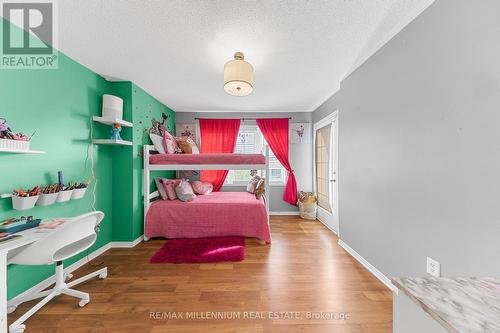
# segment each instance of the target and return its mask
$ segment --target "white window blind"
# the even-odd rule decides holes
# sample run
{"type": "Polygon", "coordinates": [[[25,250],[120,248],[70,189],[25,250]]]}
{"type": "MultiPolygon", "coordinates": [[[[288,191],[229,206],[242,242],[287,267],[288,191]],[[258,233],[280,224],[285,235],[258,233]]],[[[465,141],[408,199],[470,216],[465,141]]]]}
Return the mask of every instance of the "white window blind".
{"type": "MultiPolygon", "coordinates": [[[[235,153],[249,154],[260,153],[264,152],[264,147],[265,141],[261,133],[256,125],[246,125],[241,127],[236,142],[235,153]]],[[[283,168],[280,163],[270,149],[270,174],[269,176],[271,184],[282,185],[285,183],[286,172],[283,168]]],[[[250,174],[250,170],[230,170],[226,179],[225,184],[230,185],[246,185],[252,177],[250,174]]]]}

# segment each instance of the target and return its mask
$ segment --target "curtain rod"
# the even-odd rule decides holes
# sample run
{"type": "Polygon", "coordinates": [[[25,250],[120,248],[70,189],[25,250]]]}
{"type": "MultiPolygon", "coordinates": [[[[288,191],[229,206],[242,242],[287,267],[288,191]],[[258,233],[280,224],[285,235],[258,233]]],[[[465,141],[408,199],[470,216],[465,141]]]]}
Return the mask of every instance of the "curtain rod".
{"type": "MultiPolygon", "coordinates": [[[[279,118],[200,118],[196,117],[193,119],[197,120],[202,119],[239,119],[245,121],[245,120],[249,120],[266,119],[281,119],[279,118]]],[[[287,117],[285,118],[290,120],[293,118],[291,117],[287,117]]]]}

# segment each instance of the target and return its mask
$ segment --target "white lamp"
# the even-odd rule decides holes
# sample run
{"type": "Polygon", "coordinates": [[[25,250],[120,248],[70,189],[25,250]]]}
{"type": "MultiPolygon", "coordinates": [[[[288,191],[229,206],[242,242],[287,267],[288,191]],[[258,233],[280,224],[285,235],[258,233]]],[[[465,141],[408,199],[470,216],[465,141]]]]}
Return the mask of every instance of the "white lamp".
{"type": "Polygon", "coordinates": [[[224,90],[229,94],[235,96],[246,96],[250,94],[253,90],[253,69],[252,65],[244,60],[244,54],[241,52],[236,52],[234,55],[234,60],[229,61],[225,64],[224,69],[224,90]]]}
{"type": "Polygon", "coordinates": [[[123,100],[119,97],[107,94],[103,94],[102,113],[102,117],[107,118],[118,119],[122,119],[123,117],[123,100]]]}

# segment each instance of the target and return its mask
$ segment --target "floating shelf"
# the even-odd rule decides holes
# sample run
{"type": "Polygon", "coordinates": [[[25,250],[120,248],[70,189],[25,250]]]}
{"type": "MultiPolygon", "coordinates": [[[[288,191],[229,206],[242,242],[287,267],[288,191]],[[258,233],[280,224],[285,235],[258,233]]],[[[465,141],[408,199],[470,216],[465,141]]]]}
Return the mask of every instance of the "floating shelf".
{"type": "Polygon", "coordinates": [[[133,124],[124,120],[115,118],[111,118],[94,116],[92,118],[93,121],[108,125],[119,124],[123,127],[133,127],[133,124]]]}
{"type": "Polygon", "coordinates": [[[47,153],[45,151],[31,150],[14,149],[4,148],[0,148],[0,152],[3,153],[7,153],[32,154],[43,154],[47,153]]]}
{"type": "Polygon", "coordinates": [[[120,145],[131,146],[133,142],[124,140],[105,139],[94,139],[93,142],[94,144],[111,145],[120,145]]]}

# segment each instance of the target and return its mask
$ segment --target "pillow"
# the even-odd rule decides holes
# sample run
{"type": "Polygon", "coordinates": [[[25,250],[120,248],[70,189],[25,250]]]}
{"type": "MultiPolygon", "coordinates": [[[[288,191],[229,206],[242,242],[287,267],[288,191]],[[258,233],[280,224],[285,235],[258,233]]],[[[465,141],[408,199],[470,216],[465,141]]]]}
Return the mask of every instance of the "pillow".
{"type": "Polygon", "coordinates": [[[167,200],[168,198],[167,194],[165,190],[165,188],[162,182],[162,178],[155,178],[155,181],[156,187],[162,200],[167,200]]]}
{"type": "Polygon", "coordinates": [[[174,138],[169,132],[165,130],[163,133],[163,142],[166,153],[171,154],[175,153],[176,147],[177,149],[177,144],[174,138]]]}
{"type": "Polygon", "coordinates": [[[250,193],[255,194],[256,188],[261,178],[260,176],[256,175],[251,179],[247,185],[246,190],[246,191],[250,193]]]}
{"type": "Polygon", "coordinates": [[[164,146],[163,143],[163,138],[159,135],[152,133],[149,134],[149,135],[152,142],[155,148],[160,154],[164,154],[165,152],[164,146]]]}
{"type": "Polygon", "coordinates": [[[186,180],[182,179],[180,183],[176,186],[175,191],[177,196],[179,200],[186,202],[194,200],[194,198],[197,196],[193,193],[193,189],[190,183],[186,180]]]}
{"type": "Polygon", "coordinates": [[[184,154],[199,154],[199,150],[192,138],[185,136],[181,136],[183,137],[175,137],[177,144],[184,154]]]}
{"type": "Polygon", "coordinates": [[[256,189],[255,193],[256,199],[260,199],[260,198],[265,191],[265,178],[261,178],[258,183],[256,187],[256,189]]]}
{"type": "Polygon", "coordinates": [[[193,191],[197,194],[203,195],[210,194],[213,190],[213,186],[210,182],[193,181],[192,184],[193,191]]]}
{"type": "Polygon", "coordinates": [[[169,200],[173,200],[177,199],[176,191],[175,189],[177,185],[181,182],[181,179],[168,179],[162,178],[161,180],[167,196],[169,200]]]}

